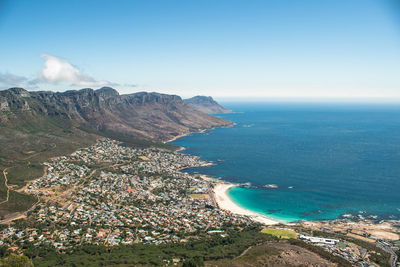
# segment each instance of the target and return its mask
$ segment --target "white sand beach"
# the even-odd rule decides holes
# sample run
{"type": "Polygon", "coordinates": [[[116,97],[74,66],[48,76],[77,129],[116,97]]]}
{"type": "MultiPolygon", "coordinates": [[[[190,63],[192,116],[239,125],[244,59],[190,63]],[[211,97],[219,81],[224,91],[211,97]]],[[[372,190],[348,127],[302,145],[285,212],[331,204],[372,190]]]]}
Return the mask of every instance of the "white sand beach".
{"type": "Polygon", "coordinates": [[[220,209],[226,210],[231,212],[235,214],[244,215],[248,216],[255,221],[266,225],[270,225],[279,224],[280,222],[274,220],[267,217],[241,207],[232,201],[230,197],[228,196],[227,191],[231,188],[237,185],[226,183],[219,183],[215,185],[214,190],[215,198],[220,209]]]}

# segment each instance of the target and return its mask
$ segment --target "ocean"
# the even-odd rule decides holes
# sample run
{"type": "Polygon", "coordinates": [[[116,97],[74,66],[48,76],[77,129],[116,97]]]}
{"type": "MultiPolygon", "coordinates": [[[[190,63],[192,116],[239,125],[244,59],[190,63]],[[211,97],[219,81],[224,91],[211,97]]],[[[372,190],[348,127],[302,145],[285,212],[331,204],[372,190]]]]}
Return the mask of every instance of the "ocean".
{"type": "Polygon", "coordinates": [[[196,133],[176,140],[172,143],[185,147],[184,153],[200,156],[201,159],[215,162],[214,166],[186,169],[190,173],[201,173],[220,178],[233,183],[247,184],[247,186],[233,188],[228,193],[235,202],[243,207],[283,222],[292,222],[300,220],[312,220],[333,219],[349,217],[368,218],[376,220],[387,219],[400,220],[400,105],[388,104],[377,104],[291,103],[226,103],[225,105],[236,113],[216,115],[234,122],[236,126],[210,130],[204,133],[196,133]],[[277,188],[264,187],[275,184],[277,188]]]}

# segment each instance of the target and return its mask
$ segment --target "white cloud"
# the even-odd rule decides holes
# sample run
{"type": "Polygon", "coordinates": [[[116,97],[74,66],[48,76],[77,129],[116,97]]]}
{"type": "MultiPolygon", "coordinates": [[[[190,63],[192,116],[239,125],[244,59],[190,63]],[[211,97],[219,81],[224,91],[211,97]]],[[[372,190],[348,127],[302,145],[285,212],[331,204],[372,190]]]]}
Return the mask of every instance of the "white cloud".
{"type": "Polygon", "coordinates": [[[5,88],[18,87],[33,89],[37,89],[38,87],[38,79],[31,79],[27,77],[13,74],[12,73],[4,72],[0,72],[0,86],[5,88]]]}
{"type": "Polygon", "coordinates": [[[29,80],[26,78],[27,77],[15,75],[10,73],[0,73],[0,83],[9,86],[19,86],[22,84],[23,84],[29,80]]]}
{"type": "Polygon", "coordinates": [[[114,85],[116,84],[106,81],[98,81],[91,77],[82,73],[79,69],[71,64],[67,61],[51,55],[47,54],[40,55],[45,59],[44,68],[41,73],[40,77],[43,81],[51,83],[68,82],[72,83],[72,85],[87,87],[96,86],[114,85]]]}

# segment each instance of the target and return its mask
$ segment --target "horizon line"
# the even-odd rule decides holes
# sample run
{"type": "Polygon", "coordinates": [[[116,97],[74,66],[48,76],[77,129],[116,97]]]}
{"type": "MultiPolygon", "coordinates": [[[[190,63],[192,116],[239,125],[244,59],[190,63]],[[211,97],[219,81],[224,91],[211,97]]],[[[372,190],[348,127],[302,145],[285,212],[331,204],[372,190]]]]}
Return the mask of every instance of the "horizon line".
{"type": "Polygon", "coordinates": [[[373,103],[380,104],[389,103],[396,104],[396,103],[400,104],[400,97],[300,97],[296,96],[292,97],[270,97],[264,96],[266,97],[212,97],[219,101],[227,103],[230,102],[232,103],[237,102],[267,103],[275,102],[276,103],[282,102],[301,103],[361,103],[373,103]]]}

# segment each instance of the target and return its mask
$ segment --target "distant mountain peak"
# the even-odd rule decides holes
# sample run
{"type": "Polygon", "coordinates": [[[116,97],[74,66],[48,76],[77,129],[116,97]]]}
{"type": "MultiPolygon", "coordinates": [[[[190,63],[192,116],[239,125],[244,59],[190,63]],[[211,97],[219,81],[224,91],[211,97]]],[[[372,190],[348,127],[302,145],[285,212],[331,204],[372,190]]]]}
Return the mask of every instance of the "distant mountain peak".
{"type": "Polygon", "coordinates": [[[109,87],[103,87],[94,91],[98,94],[100,94],[106,96],[112,97],[116,96],[120,96],[119,95],[118,91],[113,88],[109,87]]]}
{"type": "Polygon", "coordinates": [[[185,102],[198,110],[208,114],[229,113],[233,112],[232,111],[224,107],[219,104],[210,96],[194,96],[194,97],[187,99],[184,100],[185,102]]]}
{"type": "Polygon", "coordinates": [[[22,88],[18,87],[12,87],[14,88],[10,88],[7,90],[5,91],[8,91],[16,95],[18,95],[22,97],[29,97],[30,95],[28,91],[22,88]]]}
{"type": "Polygon", "coordinates": [[[103,87],[94,91],[97,96],[104,98],[102,99],[107,99],[115,97],[118,97],[119,95],[118,91],[113,88],[109,87],[103,87]]]}

